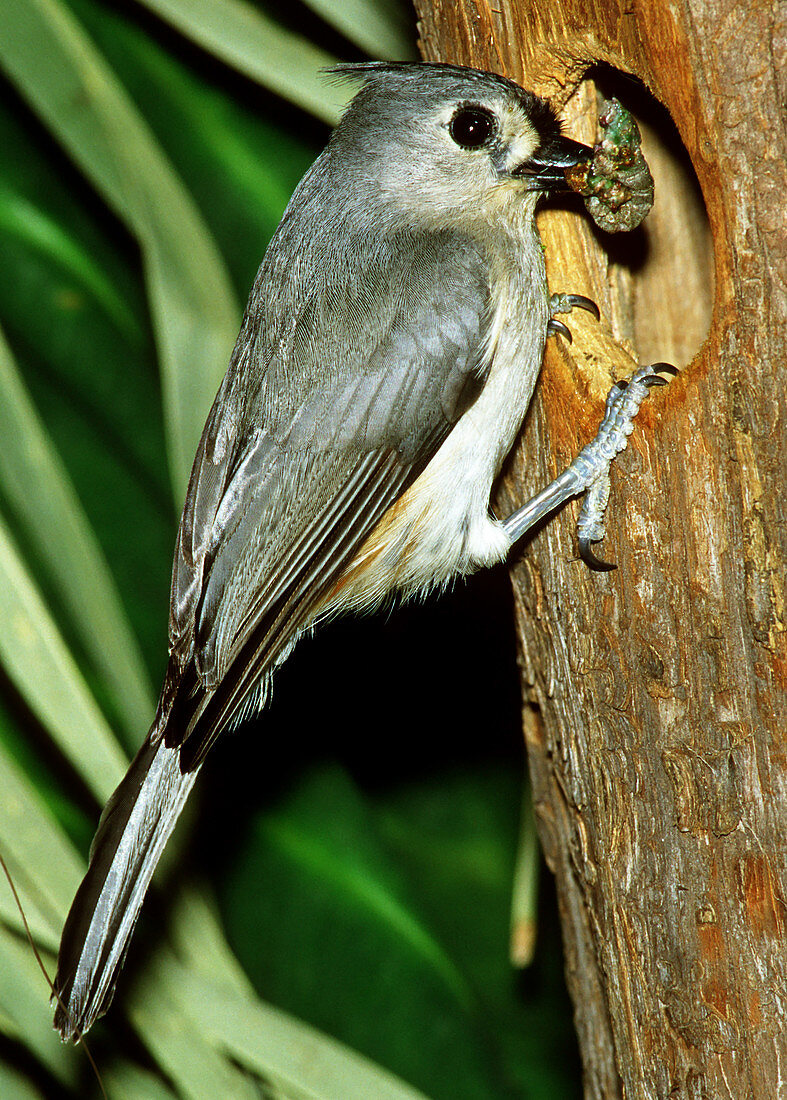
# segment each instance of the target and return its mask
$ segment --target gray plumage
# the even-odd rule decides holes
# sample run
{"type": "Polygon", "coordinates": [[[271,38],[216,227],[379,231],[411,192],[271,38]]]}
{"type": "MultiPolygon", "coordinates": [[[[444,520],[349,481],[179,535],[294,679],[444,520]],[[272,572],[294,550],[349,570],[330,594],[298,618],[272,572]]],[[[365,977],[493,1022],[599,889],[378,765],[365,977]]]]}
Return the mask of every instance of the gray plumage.
{"type": "Polygon", "coordinates": [[[229,368],[210,414],[195,460],[176,545],[170,611],[170,658],[156,716],[146,741],[101,818],[88,870],[66,923],[58,962],[56,1024],[64,1038],[79,1037],[107,1007],[148,882],[206,753],[217,736],[264,696],[266,682],[303,630],[325,613],[372,605],[394,589],[408,595],[503,558],[511,541],[489,511],[490,488],[523,420],[541,361],[550,311],[541,247],[533,219],[537,193],[562,186],[562,169],[585,153],[562,136],[549,106],[502,78],[454,67],[371,65],[358,70],[365,82],[327,147],[295,191],[257,276],[229,368]]]}

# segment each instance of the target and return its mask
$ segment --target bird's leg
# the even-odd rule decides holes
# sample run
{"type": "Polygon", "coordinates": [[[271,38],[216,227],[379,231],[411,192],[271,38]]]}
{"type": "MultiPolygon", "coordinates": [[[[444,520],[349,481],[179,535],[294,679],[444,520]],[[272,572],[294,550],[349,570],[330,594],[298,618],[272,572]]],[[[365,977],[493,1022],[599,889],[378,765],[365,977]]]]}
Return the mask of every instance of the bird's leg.
{"type": "Polygon", "coordinates": [[[608,395],[605,413],[596,436],[558,478],[509,517],[501,525],[514,543],[539,521],[574,496],[587,491],[578,522],[578,536],[581,556],[592,569],[605,570],[616,567],[598,559],[590,548],[590,544],[604,537],[603,517],[609,495],[609,470],[614,459],[626,446],[637,413],[651,386],[668,384],[656,371],[678,374],[670,364],[659,363],[638,368],[630,377],[615,384],[608,395]]]}
{"type": "Polygon", "coordinates": [[[591,313],[598,322],[600,318],[600,312],[595,302],[585,296],[570,294],[553,294],[550,299],[550,319],[547,324],[547,334],[561,334],[570,344],[573,340],[572,335],[567,325],[556,318],[556,314],[568,314],[575,308],[581,308],[591,313]]]}

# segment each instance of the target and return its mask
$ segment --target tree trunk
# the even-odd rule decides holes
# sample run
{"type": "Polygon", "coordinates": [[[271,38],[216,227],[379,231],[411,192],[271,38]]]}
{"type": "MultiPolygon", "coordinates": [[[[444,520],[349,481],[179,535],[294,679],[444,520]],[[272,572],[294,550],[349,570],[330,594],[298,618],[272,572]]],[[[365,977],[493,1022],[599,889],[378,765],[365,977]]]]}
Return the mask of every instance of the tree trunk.
{"type": "Polygon", "coordinates": [[[567,963],[589,1097],[771,1099],[787,1095],[787,965],[785,896],[787,851],[787,647],[785,643],[787,416],[785,356],[785,26],[778,27],[773,0],[655,0],[523,0],[490,6],[483,0],[418,0],[423,48],[428,59],[462,62],[506,73],[562,108],[569,134],[592,141],[597,110],[595,82],[635,109],[656,183],[656,205],[644,228],[624,240],[597,233],[575,210],[546,211],[541,222],[552,289],[587,294],[600,304],[603,323],[572,314],[573,346],[553,339],[522,443],[501,489],[503,515],[554,475],[594,433],[610,378],[630,371],[629,353],[640,361],[671,360],[683,368],[681,376],[645,402],[627,451],[613,470],[612,502],[603,554],[619,564],[615,573],[593,574],[575,559],[574,506],[550,523],[520,556],[513,577],[526,699],[525,724],[540,834],[549,865],[557,877],[567,963]]]}

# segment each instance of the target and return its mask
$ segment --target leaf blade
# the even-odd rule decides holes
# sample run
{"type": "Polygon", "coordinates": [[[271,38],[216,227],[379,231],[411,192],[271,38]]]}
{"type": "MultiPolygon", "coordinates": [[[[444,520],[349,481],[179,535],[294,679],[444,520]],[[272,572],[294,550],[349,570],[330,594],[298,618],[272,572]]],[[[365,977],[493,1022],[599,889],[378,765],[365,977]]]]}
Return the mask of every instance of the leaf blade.
{"type": "Polygon", "coordinates": [[[125,771],[126,758],[100,711],[26,567],[4,521],[0,517],[0,621],[4,622],[0,636],[0,659],[9,677],[31,710],[101,803],[105,802],[125,771]]]}
{"type": "Polygon", "coordinates": [[[184,1011],[196,1019],[218,1045],[234,1059],[253,1070],[274,1078],[288,1092],[292,1089],[300,1096],[326,1100],[341,1096],[343,1100],[365,1100],[373,1096],[377,1100],[426,1100],[425,1095],[345,1045],[274,1007],[230,991],[213,983],[204,976],[190,971],[179,974],[176,988],[184,1011]]]}
{"type": "Polygon", "coordinates": [[[0,64],[82,171],[138,239],[142,252],[150,307],[159,350],[171,472],[176,499],[181,498],[201,429],[230,353],[238,325],[239,313],[223,261],[193,202],[147,126],[75,18],[56,0],[7,0],[0,8],[0,64]]]}
{"type": "Polygon", "coordinates": [[[65,469],[37,413],[17,369],[10,348],[0,330],[0,439],[0,487],[35,549],[41,557],[88,655],[109,687],[120,719],[129,732],[137,732],[149,722],[154,700],[142,656],[124,610],[106,560],[65,469]]]}
{"type": "MultiPolygon", "coordinates": [[[[85,864],[50,813],[34,786],[0,743],[0,843],[5,860],[21,900],[32,933],[38,944],[52,951],[57,950],[61,928],[73,896],[85,869],[85,864]]],[[[0,878],[0,918],[8,927],[20,932],[24,931],[18,908],[3,874],[0,878]]]]}
{"type": "Polygon", "coordinates": [[[329,124],[336,125],[347,100],[320,76],[320,72],[338,63],[338,58],[315,46],[307,39],[286,30],[259,10],[242,0],[138,0],[179,31],[240,72],[329,124]]]}
{"type": "Polygon", "coordinates": [[[404,7],[390,0],[305,0],[308,6],[331,26],[372,57],[393,61],[418,61],[414,29],[404,16],[404,7]]]}
{"type": "Polygon", "coordinates": [[[81,1053],[62,1044],[51,1025],[46,983],[27,943],[0,926],[0,1013],[8,1034],[26,1047],[35,1057],[62,1084],[76,1086],[81,1053]]]}

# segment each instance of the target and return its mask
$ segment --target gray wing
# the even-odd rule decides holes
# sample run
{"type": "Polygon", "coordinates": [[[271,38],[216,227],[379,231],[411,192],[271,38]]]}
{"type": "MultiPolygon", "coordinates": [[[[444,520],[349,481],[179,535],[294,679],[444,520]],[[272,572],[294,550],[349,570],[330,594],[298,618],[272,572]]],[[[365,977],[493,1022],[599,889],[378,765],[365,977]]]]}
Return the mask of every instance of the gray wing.
{"type": "Polygon", "coordinates": [[[485,337],[489,322],[488,271],[481,252],[465,238],[448,234],[399,237],[364,249],[362,266],[338,263],[296,300],[297,280],[281,283],[263,266],[229,371],[212,410],[197,453],[180,528],[174,566],[170,618],[171,655],[156,728],[166,730],[167,744],[180,744],[183,769],[194,768],[257,682],[277,661],[386,511],[425,467],[470,402],[478,395],[488,369],[485,337]]]}

